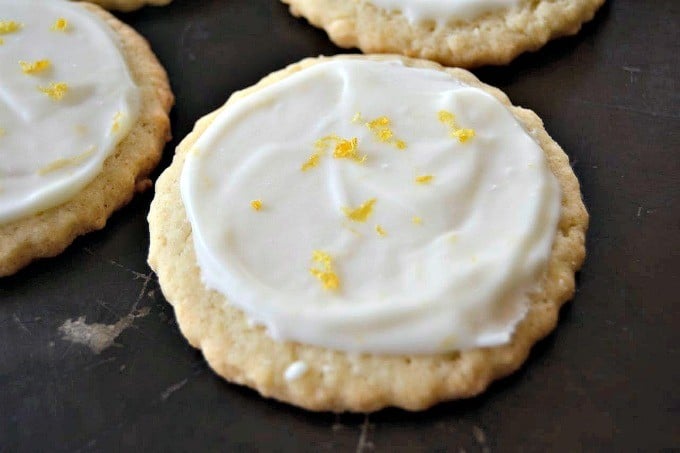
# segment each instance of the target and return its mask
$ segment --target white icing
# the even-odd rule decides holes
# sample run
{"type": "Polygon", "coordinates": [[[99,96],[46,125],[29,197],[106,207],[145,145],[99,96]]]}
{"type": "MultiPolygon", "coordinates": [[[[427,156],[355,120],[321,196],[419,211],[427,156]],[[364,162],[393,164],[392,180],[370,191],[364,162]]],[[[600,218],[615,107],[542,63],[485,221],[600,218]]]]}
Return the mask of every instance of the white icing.
{"type": "Polygon", "coordinates": [[[411,22],[419,22],[425,20],[433,20],[437,22],[447,22],[453,20],[463,20],[467,21],[475,19],[485,13],[496,10],[508,9],[517,6],[521,0],[369,0],[372,4],[388,11],[396,11],[400,12],[411,22]]]}
{"type": "Polygon", "coordinates": [[[289,381],[293,381],[298,379],[302,377],[308,370],[308,366],[305,362],[301,361],[296,361],[288,366],[284,373],[285,380],[289,381]]]}
{"type": "Polygon", "coordinates": [[[181,194],[191,226],[197,259],[205,286],[218,291],[279,340],[289,340],[347,351],[385,353],[429,353],[496,345],[507,342],[527,310],[527,294],[545,271],[560,210],[560,190],[540,147],[501,103],[481,90],[469,87],[444,72],[404,67],[401,63],[338,60],[317,64],[239,100],[221,112],[187,156],[181,179],[181,194]],[[324,155],[317,167],[301,172],[301,166],[314,151],[315,141],[330,134],[358,139],[360,154],[368,156],[364,164],[324,155]],[[328,251],[341,284],[338,291],[327,291],[310,272],[312,250],[328,251]],[[358,111],[367,121],[386,114],[392,121],[393,134],[408,143],[405,151],[377,140],[368,128],[351,120],[358,111]],[[460,144],[437,118],[440,110],[453,111],[461,127],[476,129],[476,137],[460,144]],[[341,208],[356,207],[370,198],[378,199],[366,223],[350,222],[341,208]],[[431,184],[415,184],[416,175],[433,174],[431,184]],[[263,199],[263,209],[254,211],[249,202],[263,199]],[[384,238],[375,233],[378,223],[388,233],[384,238]],[[422,219],[420,226],[411,222],[414,215],[422,219]]]}
{"type": "Polygon", "coordinates": [[[58,205],[71,199],[99,174],[106,159],[135,122],[138,114],[138,89],[132,79],[120,49],[118,38],[102,20],[78,4],[59,0],[0,0],[0,20],[10,20],[23,24],[20,30],[0,36],[3,42],[0,46],[0,127],[3,132],[0,137],[0,224],[7,223],[58,205]],[[66,83],[69,89],[61,100],[52,99],[38,88],[61,82],[66,83]],[[18,61],[33,62],[48,59],[51,64],[47,70],[32,74],[23,73],[18,61]],[[68,26],[64,32],[51,29],[59,18],[67,19],[68,26]],[[114,118],[118,125],[113,131],[114,118]]]}

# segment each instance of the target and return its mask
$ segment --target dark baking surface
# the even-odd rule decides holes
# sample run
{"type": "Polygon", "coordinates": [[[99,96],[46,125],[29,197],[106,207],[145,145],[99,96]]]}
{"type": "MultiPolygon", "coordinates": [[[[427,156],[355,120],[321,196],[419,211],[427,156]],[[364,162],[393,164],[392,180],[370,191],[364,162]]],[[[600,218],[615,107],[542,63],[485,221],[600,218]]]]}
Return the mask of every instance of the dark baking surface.
{"type": "MultiPolygon", "coordinates": [[[[420,414],[391,409],[367,416],[310,413],[260,397],[254,391],[225,383],[210,371],[201,356],[182,339],[173,316],[145,262],[148,243],[146,214],[153,193],[144,194],[113,216],[106,229],[79,239],[61,256],[33,264],[16,276],[0,280],[0,451],[117,451],[123,448],[158,451],[225,451],[230,450],[313,451],[335,449],[346,451],[620,451],[680,449],[679,263],[680,245],[679,177],[680,173],[680,3],[676,0],[611,0],[578,36],[559,40],[509,66],[475,71],[482,80],[502,88],[516,104],[534,109],[570,157],[591,215],[587,261],[580,275],[575,301],[563,309],[558,330],[535,347],[529,360],[518,373],[493,385],[487,393],[471,400],[446,403],[420,414]],[[115,324],[123,330],[112,345],[97,355],[85,346],[64,340],[58,329],[66,321],[81,317],[88,323],[115,324]]],[[[177,0],[172,5],[119,16],[147,37],[169,73],[178,100],[172,115],[175,140],[167,147],[161,169],[169,164],[176,143],[191,130],[195,120],[222,104],[233,90],[248,86],[270,72],[307,56],[339,53],[322,32],[289,16],[285,7],[274,0],[177,0]]]]}

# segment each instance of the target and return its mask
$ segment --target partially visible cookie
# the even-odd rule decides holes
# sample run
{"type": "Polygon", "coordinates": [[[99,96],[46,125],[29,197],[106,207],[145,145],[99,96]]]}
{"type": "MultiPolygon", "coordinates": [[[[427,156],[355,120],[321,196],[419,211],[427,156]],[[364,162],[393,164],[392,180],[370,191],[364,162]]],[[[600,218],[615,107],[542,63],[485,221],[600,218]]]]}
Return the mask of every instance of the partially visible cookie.
{"type": "Polygon", "coordinates": [[[548,135],[536,114],[512,105],[503,92],[482,83],[466,70],[444,68],[434,63],[395,56],[340,56],[308,59],[267,76],[256,85],[234,94],[224,106],[198,121],[195,128],[180,144],[172,164],[159,178],[149,215],[150,241],[149,263],[158,275],[162,291],[174,308],[182,333],[194,347],[201,349],[211,367],[228,381],[252,387],[264,395],[312,410],[369,412],[391,405],[418,411],[442,401],[473,396],[485,390],[491,382],[516,370],[526,359],[532,346],[556,326],[559,309],[574,293],[574,272],[582,265],[588,219],[577,180],[563,151],[548,135]]]}
{"type": "Polygon", "coordinates": [[[497,65],[506,64],[523,52],[537,50],[550,40],[558,37],[577,33],[583,23],[591,19],[605,0],[479,0],[473,1],[433,0],[281,0],[290,6],[291,14],[304,17],[313,25],[325,29],[332,41],[340,47],[348,48],[357,47],[366,53],[394,53],[436,61],[445,65],[469,68],[492,64],[497,65]]]}
{"type": "MultiPolygon", "coordinates": [[[[168,4],[173,0],[84,0],[97,4],[109,10],[116,10],[126,12],[132,11],[146,5],[159,6],[163,6],[168,4]]],[[[82,2],[83,0],[77,0],[82,2]]]]}
{"type": "Polygon", "coordinates": [[[79,235],[103,228],[110,214],[130,201],[134,194],[151,186],[148,176],[160,159],[164,145],[170,136],[169,111],[173,103],[173,97],[166,74],[145,40],[132,29],[96,5],[48,0],[25,2],[0,0],[3,16],[0,26],[0,78],[3,82],[0,109],[0,277],[12,274],[35,259],[54,256],[62,251],[79,235]]]}

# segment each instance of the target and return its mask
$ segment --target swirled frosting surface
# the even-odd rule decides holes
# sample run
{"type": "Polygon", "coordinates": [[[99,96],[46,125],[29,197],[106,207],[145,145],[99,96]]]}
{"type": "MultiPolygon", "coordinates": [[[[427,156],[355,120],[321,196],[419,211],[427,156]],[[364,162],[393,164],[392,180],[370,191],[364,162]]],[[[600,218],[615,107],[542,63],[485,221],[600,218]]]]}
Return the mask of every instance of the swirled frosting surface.
{"type": "Polygon", "coordinates": [[[138,115],[138,89],[131,76],[121,50],[118,38],[105,22],[78,3],[59,0],[0,0],[0,224],[11,222],[40,212],[70,200],[100,173],[105,160],[127,134],[138,115]]]}
{"type": "Polygon", "coordinates": [[[410,68],[400,63],[342,59],[318,63],[230,104],[220,113],[187,155],[181,178],[181,195],[191,224],[197,260],[206,286],[219,292],[278,340],[289,340],[346,351],[395,354],[444,352],[506,343],[528,308],[528,295],[541,278],[549,258],[560,209],[560,189],[540,147],[502,103],[480,89],[467,86],[444,71],[410,68]]]}

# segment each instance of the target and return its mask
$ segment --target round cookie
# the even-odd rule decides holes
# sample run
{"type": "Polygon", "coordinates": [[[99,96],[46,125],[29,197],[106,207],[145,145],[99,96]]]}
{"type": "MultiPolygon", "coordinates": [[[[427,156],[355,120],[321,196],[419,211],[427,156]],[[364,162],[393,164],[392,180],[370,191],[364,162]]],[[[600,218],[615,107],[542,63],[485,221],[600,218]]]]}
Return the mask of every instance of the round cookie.
{"type": "MultiPolygon", "coordinates": [[[[312,410],[370,412],[392,405],[411,410],[422,410],[441,401],[472,396],[484,391],[491,382],[516,370],[526,359],[532,346],[556,327],[560,307],[574,293],[574,272],[579,269],[585,256],[584,246],[588,215],[582,202],[578,182],[563,151],[547,134],[540,119],[531,111],[513,106],[503,92],[482,83],[466,70],[444,68],[435,63],[395,56],[339,56],[330,58],[307,59],[266,77],[254,86],[234,94],[223,107],[199,120],[194,129],[180,144],[172,164],[159,178],[149,215],[150,239],[149,263],[158,275],[163,293],[174,308],[182,333],[194,347],[201,349],[211,367],[227,380],[254,388],[264,396],[291,403],[312,410]],[[341,350],[293,341],[280,341],[273,338],[264,326],[251,322],[245,312],[231,304],[219,291],[207,289],[198,264],[192,228],[183,200],[184,189],[180,190],[180,179],[190,153],[203,151],[195,146],[213,123],[227,111],[234,112],[249,96],[275,86],[283,86],[292,76],[327,62],[337,61],[402,62],[406,67],[427,69],[451,76],[468,87],[479,88],[503,104],[536,142],[561,190],[561,203],[557,200],[554,241],[549,242],[545,266],[527,303],[526,313],[515,327],[510,341],[493,346],[426,354],[410,354],[345,352],[341,350]]],[[[268,199],[252,201],[253,213],[268,210],[268,199]]],[[[232,175],[228,168],[223,168],[224,177],[243,179],[243,175],[232,175]]],[[[392,153],[403,152],[399,143],[389,141],[396,146],[392,153]]],[[[323,281],[332,289],[334,281],[323,281]]]]}
{"type": "Polygon", "coordinates": [[[324,29],[335,44],[344,48],[357,47],[365,53],[394,53],[436,61],[444,65],[471,68],[489,64],[500,65],[508,63],[523,52],[537,50],[550,40],[558,37],[577,33],[583,23],[592,19],[597,9],[603,4],[605,0],[540,0],[460,1],[459,14],[447,14],[443,12],[447,6],[441,6],[434,0],[423,2],[423,11],[416,0],[289,0],[281,0],[289,5],[293,15],[306,18],[311,24],[324,29]],[[482,3],[488,6],[482,8],[474,3],[482,3]],[[402,4],[405,14],[399,9],[402,4]]]}
{"type": "Polygon", "coordinates": [[[102,7],[111,10],[116,10],[125,12],[129,12],[145,6],[145,5],[160,6],[168,5],[172,0],[83,0],[97,4],[102,7]]]}
{"type": "MultiPolygon", "coordinates": [[[[17,93],[3,92],[0,101],[5,100],[17,110],[16,124],[30,130],[32,122],[42,121],[47,132],[35,129],[34,134],[54,134],[42,137],[12,137],[13,130],[3,123],[0,151],[12,153],[29,143],[79,143],[79,134],[88,138],[95,133],[83,126],[52,121],[49,111],[35,106],[58,105],[64,109],[64,118],[76,118],[80,102],[94,102],[100,111],[92,111],[92,118],[99,118],[104,110],[115,104],[108,100],[93,98],[91,93],[97,90],[97,81],[83,79],[77,87],[51,80],[69,71],[55,53],[43,55],[43,50],[26,40],[39,31],[51,34],[53,42],[68,43],[68,38],[95,24],[108,39],[113,39],[135,89],[135,98],[129,100],[135,108],[128,120],[112,114],[111,123],[99,125],[100,129],[111,135],[120,134],[113,141],[109,152],[100,157],[96,145],[76,156],[43,162],[19,162],[26,165],[43,166],[35,175],[51,176],[64,171],[64,179],[49,180],[56,185],[66,181],[65,188],[44,187],[34,191],[18,192],[26,205],[11,205],[16,199],[5,197],[0,214],[7,217],[0,224],[0,277],[11,275],[34,260],[59,254],[78,236],[104,227],[109,216],[116,210],[128,203],[136,192],[141,192],[152,186],[148,176],[160,160],[164,146],[170,137],[170,124],[168,115],[174,100],[166,74],[145,40],[131,28],[96,5],[64,2],[63,6],[77,18],[87,17],[86,22],[69,21],[70,13],[59,19],[49,14],[34,19],[42,21],[38,27],[29,19],[25,23],[7,21],[2,46],[3,51],[12,52],[15,45],[23,45],[27,59],[34,60],[38,55],[50,57],[42,61],[21,62],[22,75],[17,61],[3,70],[16,71],[13,81],[23,76],[31,88],[21,93],[29,94],[29,100],[22,100],[17,93]],[[77,170],[71,170],[71,165],[101,166],[99,172],[74,183],[67,178],[77,170]],[[34,204],[44,196],[52,200],[34,204]],[[90,163],[93,155],[102,161],[90,163]]],[[[28,180],[27,187],[33,184],[24,170],[15,166],[15,179],[2,181],[3,190],[11,189],[9,181],[28,180]]],[[[69,56],[78,51],[71,45],[64,50],[69,56]]],[[[74,69],[83,62],[72,61],[74,69]]]]}

